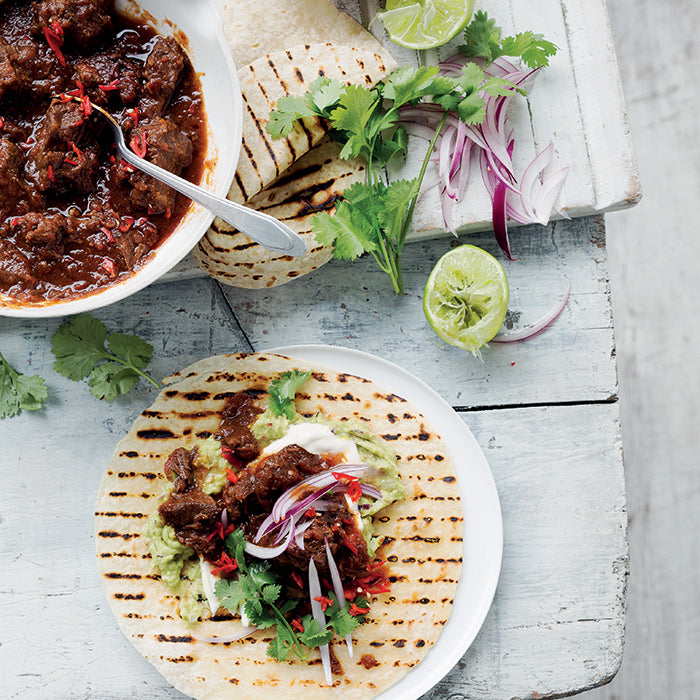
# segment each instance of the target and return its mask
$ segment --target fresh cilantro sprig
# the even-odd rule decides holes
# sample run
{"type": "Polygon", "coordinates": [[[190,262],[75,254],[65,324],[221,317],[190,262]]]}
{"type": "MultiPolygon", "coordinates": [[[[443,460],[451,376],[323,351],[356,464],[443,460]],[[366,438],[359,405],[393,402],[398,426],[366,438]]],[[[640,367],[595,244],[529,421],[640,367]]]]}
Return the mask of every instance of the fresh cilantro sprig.
{"type": "Polygon", "coordinates": [[[312,218],[312,226],[319,244],[333,246],[334,258],[352,260],[365,253],[371,254],[380,268],[389,275],[395,293],[403,293],[401,255],[421,186],[434,145],[449,113],[453,111],[466,124],[479,124],[485,116],[484,94],[499,95],[517,88],[510,82],[487,76],[479,66],[472,64],[465,67],[457,79],[440,75],[437,67],[399,67],[385,81],[371,88],[359,85],[345,85],[338,81],[323,77],[313,80],[306,95],[281,97],[266,127],[273,137],[287,136],[301,118],[316,116],[329,120],[331,136],[341,145],[340,158],[360,157],[366,163],[366,181],[355,185],[346,191],[333,216],[323,211],[312,218]],[[402,109],[428,100],[445,113],[430,144],[417,178],[386,183],[382,169],[397,154],[405,155],[408,141],[405,128],[399,123],[402,109]]]}
{"type": "Polygon", "coordinates": [[[32,411],[41,409],[48,396],[48,391],[43,378],[38,375],[27,376],[16,371],[5,359],[0,352],[0,418],[12,417],[18,414],[23,410],[32,411]]]}
{"type": "Polygon", "coordinates": [[[285,416],[291,420],[295,414],[294,402],[295,396],[300,387],[311,377],[311,371],[303,371],[295,369],[281,373],[279,378],[270,382],[268,389],[270,410],[276,416],[285,416]]]}
{"type": "Polygon", "coordinates": [[[52,338],[52,351],[56,358],[53,366],[57,372],[75,381],[87,378],[91,393],[98,398],[110,401],[130,390],[140,378],[144,378],[156,387],[160,388],[158,383],[143,371],[152,359],[153,347],[138,336],[121,333],[112,333],[108,334],[103,323],[88,313],[72,317],[70,321],[60,326],[52,338]]]}
{"type": "MultiPolygon", "coordinates": [[[[291,624],[286,616],[299,604],[294,600],[281,601],[282,588],[269,562],[255,560],[248,563],[245,554],[245,539],[241,530],[237,529],[226,537],[225,546],[238,565],[238,580],[219,579],[215,585],[215,592],[223,607],[237,615],[242,609],[252,624],[263,630],[276,626],[275,635],[268,646],[267,655],[283,662],[290,653],[305,661],[313,649],[329,643],[334,635],[345,637],[365,620],[363,615],[354,616],[349,613],[351,603],[347,603],[343,608],[339,608],[333,593],[329,592],[326,598],[328,602],[325,612],[327,620],[322,630],[311,614],[296,618],[291,624]]],[[[362,603],[368,605],[363,598],[362,603]]]]}
{"type": "Polygon", "coordinates": [[[489,63],[502,56],[519,57],[530,68],[540,68],[548,65],[550,57],[556,54],[557,48],[555,44],[544,39],[542,35],[527,31],[515,35],[501,38],[502,29],[496,26],[494,19],[490,19],[485,11],[479,11],[474,14],[471,22],[465,29],[464,35],[466,44],[459,47],[460,52],[469,57],[486,59],[489,63]]]}

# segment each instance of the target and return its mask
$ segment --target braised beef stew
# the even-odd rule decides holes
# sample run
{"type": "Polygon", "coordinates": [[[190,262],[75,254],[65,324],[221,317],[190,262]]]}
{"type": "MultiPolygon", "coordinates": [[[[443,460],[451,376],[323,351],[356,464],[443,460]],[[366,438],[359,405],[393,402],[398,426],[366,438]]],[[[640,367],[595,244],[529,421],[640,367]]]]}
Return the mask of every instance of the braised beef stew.
{"type": "Polygon", "coordinates": [[[108,128],[91,114],[93,103],[104,107],[117,118],[132,149],[152,162],[191,181],[200,182],[206,145],[206,129],[199,81],[183,49],[173,37],[161,37],[151,27],[114,13],[113,0],[8,0],[0,5],[0,292],[26,304],[79,297],[116,282],[140,267],[151,252],[175,229],[190,206],[190,201],[115,157],[115,150],[108,128]]]}

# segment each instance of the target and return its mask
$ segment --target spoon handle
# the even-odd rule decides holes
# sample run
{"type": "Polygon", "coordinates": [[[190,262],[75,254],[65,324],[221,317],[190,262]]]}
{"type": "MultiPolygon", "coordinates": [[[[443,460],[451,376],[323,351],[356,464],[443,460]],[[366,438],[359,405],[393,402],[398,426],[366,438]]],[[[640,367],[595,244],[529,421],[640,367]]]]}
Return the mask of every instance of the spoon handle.
{"type": "Polygon", "coordinates": [[[271,216],[218,196],[150,162],[135,155],[130,149],[123,146],[119,148],[121,157],[128,163],[171,187],[204,207],[243,233],[254,241],[271,250],[284,253],[291,256],[302,256],[306,251],[306,246],[302,238],[285,224],[271,216]]]}

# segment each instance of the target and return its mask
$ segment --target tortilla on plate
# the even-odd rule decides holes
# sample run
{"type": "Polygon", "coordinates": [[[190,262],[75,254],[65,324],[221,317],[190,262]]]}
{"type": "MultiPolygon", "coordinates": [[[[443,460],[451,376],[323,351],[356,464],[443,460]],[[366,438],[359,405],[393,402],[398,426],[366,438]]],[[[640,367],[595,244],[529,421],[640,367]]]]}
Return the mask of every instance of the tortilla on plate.
{"type": "MultiPolygon", "coordinates": [[[[415,407],[371,381],[271,354],[236,354],[207,358],[166,379],[166,386],[151,407],[144,411],[117,447],[100,486],[96,508],[95,529],[98,569],[109,604],[125,636],[176,688],[196,698],[280,698],[324,697],[330,692],[340,692],[343,698],[372,698],[396,682],[418,664],[434,644],[449,616],[461,570],[463,514],[454,466],[442,440],[415,407]],[[335,691],[326,686],[317,651],[305,662],[293,661],[278,662],[265,655],[270,632],[260,629],[249,638],[217,645],[199,641],[178,614],[179,600],[154,571],[143,533],[145,521],[157,507],[163,486],[163,461],[177,447],[190,447],[216,432],[225,398],[244,389],[262,397],[273,379],[292,369],[313,371],[297,395],[296,409],[304,415],[319,413],[332,421],[360,421],[395,450],[407,498],[384,508],[374,522],[376,534],[384,540],[377,553],[390,566],[391,591],[373,599],[368,621],[353,632],[354,657],[350,659],[342,639],[333,639],[332,646],[344,672],[334,676],[335,691]]],[[[232,621],[213,618],[204,627],[206,635],[220,636],[229,633],[232,621]]]]}

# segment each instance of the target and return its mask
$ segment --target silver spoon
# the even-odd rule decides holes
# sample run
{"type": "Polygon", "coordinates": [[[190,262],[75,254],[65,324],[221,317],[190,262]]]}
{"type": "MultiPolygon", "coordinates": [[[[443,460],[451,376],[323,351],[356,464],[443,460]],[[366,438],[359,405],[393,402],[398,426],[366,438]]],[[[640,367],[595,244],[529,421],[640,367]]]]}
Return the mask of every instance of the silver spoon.
{"type": "Polygon", "coordinates": [[[271,216],[218,196],[138,156],[127,146],[120,126],[108,111],[94,104],[90,105],[106,118],[113,132],[119,156],[129,164],[171,187],[178,192],[198,203],[267,249],[293,256],[300,256],[306,253],[306,246],[302,238],[285,224],[271,216]]]}

